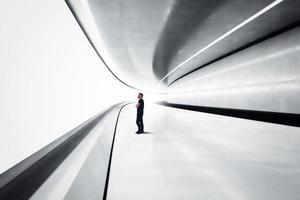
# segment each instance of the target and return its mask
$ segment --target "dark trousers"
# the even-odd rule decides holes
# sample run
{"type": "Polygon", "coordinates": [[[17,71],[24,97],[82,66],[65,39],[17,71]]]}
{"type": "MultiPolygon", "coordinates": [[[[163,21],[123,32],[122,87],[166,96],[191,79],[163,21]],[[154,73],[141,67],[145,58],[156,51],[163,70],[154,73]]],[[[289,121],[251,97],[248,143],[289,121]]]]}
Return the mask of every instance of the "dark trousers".
{"type": "Polygon", "coordinates": [[[138,131],[140,132],[144,132],[143,117],[143,113],[137,113],[136,123],[138,127],[138,131]]]}

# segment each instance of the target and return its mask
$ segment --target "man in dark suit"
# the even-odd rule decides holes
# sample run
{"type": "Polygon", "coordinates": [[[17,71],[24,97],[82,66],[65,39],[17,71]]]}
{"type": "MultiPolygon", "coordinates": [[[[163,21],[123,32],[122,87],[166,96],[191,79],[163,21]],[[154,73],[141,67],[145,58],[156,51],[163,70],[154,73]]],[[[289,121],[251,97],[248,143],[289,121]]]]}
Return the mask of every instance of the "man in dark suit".
{"type": "Polygon", "coordinates": [[[138,94],[138,100],[139,98],[137,105],[136,103],[137,113],[136,123],[138,127],[138,131],[135,133],[139,134],[144,132],[143,118],[144,106],[143,94],[141,93],[138,94]]]}

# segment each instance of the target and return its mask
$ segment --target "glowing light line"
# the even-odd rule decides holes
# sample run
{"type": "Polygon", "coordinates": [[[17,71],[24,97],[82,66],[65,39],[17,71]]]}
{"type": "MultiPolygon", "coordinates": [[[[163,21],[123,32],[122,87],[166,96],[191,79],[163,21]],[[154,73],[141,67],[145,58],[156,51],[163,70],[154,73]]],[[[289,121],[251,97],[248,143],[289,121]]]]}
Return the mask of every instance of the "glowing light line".
{"type": "Polygon", "coordinates": [[[160,80],[159,85],[171,74],[173,73],[185,64],[191,60],[195,57],[202,53],[206,50],[222,40],[236,31],[244,26],[258,17],[274,7],[284,1],[285,0],[277,0],[275,1],[266,7],[256,13],[241,23],[236,26],[232,29],[227,32],[209,44],[204,47],[194,54],[184,61],[178,65],[160,80]]]}

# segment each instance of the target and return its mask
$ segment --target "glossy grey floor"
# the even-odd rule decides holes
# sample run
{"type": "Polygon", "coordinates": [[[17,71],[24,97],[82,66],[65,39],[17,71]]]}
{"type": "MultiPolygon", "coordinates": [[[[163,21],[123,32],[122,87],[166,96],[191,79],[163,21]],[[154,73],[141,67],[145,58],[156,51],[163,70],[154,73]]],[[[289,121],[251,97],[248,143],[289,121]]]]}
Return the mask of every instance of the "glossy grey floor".
{"type": "Polygon", "coordinates": [[[136,128],[135,121],[135,107],[131,105],[126,106],[121,112],[117,129],[108,192],[108,199],[113,200],[152,199],[175,199],[236,200],[260,199],[265,200],[300,199],[300,128],[215,115],[146,104],[144,118],[146,134],[135,135],[136,128]]]}

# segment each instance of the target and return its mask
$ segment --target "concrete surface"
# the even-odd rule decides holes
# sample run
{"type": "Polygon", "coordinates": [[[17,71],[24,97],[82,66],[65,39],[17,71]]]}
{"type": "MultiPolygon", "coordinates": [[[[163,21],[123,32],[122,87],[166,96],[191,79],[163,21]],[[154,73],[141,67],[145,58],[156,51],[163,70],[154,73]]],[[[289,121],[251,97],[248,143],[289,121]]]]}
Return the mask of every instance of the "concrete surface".
{"type": "Polygon", "coordinates": [[[135,135],[136,128],[135,121],[135,109],[133,105],[126,106],[121,112],[116,135],[108,193],[108,200],[158,199],[169,200],[195,199],[216,200],[294,200],[300,198],[300,128],[228,117],[183,110],[148,104],[146,101],[144,120],[146,134],[135,135]]]}

